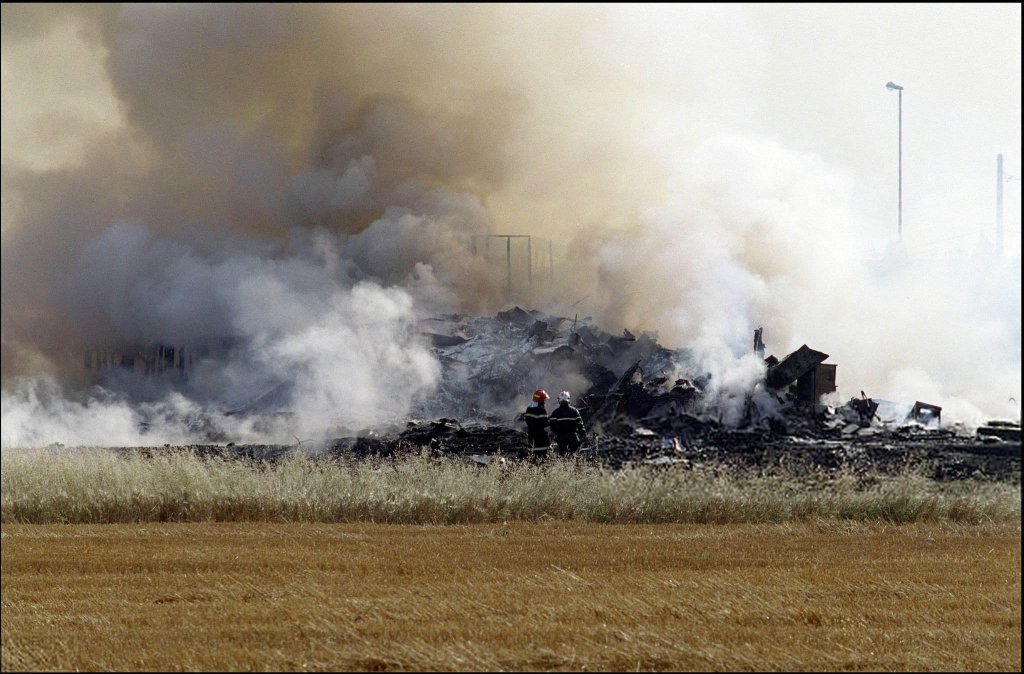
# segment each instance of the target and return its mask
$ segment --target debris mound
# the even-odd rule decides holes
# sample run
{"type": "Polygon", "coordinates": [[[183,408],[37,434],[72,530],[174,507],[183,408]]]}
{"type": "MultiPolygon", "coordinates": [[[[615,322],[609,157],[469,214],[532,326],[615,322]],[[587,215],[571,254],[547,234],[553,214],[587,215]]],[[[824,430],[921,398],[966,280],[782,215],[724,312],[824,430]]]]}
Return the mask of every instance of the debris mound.
{"type": "Polygon", "coordinates": [[[763,329],[754,332],[754,351],[765,365],[761,378],[745,396],[742,416],[724,423],[710,393],[711,375],[701,369],[688,349],[667,349],[658,343],[656,333],[626,330],[615,335],[597,328],[590,317],[559,317],[517,306],[489,317],[454,314],[422,320],[418,328],[443,367],[439,390],[411,410],[415,418],[398,427],[350,431],[312,447],[251,446],[232,448],[199,445],[202,452],[273,461],[299,448],[338,458],[394,457],[409,453],[462,457],[484,467],[495,457],[511,460],[536,459],[539,454],[530,451],[522,415],[532,390],[569,388],[588,431],[578,459],[615,469],[638,466],[685,469],[697,463],[735,464],[760,470],[881,472],[894,474],[910,468],[937,479],[987,478],[1020,482],[1020,423],[993,420],[973,433],[958,425],[942,426],[941,407],[920,401],[905,405],[871,398],[864,392],[837,406],[836,365],[825,362],[830,355],[804,345],[781,358],[764,355],[763,329]]]}

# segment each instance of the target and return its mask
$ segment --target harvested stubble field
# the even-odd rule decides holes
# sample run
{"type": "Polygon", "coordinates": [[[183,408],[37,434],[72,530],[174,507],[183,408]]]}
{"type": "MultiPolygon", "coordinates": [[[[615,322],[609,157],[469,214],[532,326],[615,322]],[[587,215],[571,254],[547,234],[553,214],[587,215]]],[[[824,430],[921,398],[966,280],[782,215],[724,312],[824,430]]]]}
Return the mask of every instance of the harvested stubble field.
{"type": "Polygon", "coordinates": [[[2,460],[2,665],[4,670],[436,669],[889,670],[1021,670],[1020,484],[974,481],[940,483],[913,476],[738,474],[712,465],[685,471],[643,470],[610,472],[572,462],[479,466],[421,457],[379,462],[316,461],[298,458],[267,464],[173,452],[147,454],[60,450],[4,453],[2,460]]]}
{"type": "Polygon", "coordinates": [[[229,669],[494,670],[1021,670],[1020,525],[931,523],[903,525],[819,521],[770,525],[610,525],[558,522],[443,526],[239,523],[79,525],[3,525],[2,656],[4,670],[225,670],[229,669]]]}

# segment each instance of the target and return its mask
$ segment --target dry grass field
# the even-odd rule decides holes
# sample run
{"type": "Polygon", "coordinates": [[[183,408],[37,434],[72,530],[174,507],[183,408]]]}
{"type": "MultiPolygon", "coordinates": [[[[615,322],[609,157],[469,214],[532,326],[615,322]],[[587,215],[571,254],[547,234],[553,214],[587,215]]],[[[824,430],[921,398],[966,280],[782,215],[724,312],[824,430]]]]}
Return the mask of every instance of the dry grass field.
{"type": "Polygon", "coordinates": [[[904,524],[819,520],[772,524],[606,524],[555,522],[432,526],[301,523],[183,523],[43,525],[5,523],[2,528],[2,665],[4,670],[304,670],[498,670],[1021,670],[1021,541],[1019,521],[966,525],[948,521],[904,524]]]}
{"type": "Polygon", "coordinates": [[[680,470],[645,468],[611,471],[569,460],[553,460],[540,467],[518,462],[477,467],[456,458],[433,460],[418,455],[391,461],[320,461],[301,456],[274,464],[194,455],[191,451],[160,451],[153,455],[116,453],[96,448],[63,448],[55,450],[8,451],[0,455],[0,518],[3,523],[62,524],[103,524],[157,522],[363,522],[430,525],[558,520],[610,524],[768,524],[820,519],[905,523],[950,521],[963,524],[1018,523],[1021,517],[1021,485],[987,480],[938,482],[911,472],[900,475],[869,475],[850,472],[803,474],[739,470],[711,462],[680,470]]]}

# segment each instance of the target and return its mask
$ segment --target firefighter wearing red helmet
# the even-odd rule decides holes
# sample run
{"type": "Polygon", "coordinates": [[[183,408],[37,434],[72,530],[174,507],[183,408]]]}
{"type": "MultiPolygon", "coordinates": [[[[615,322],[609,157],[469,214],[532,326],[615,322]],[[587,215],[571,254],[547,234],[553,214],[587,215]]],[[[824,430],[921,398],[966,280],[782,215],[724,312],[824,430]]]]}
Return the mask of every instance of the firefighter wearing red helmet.
{"type": "Polygon", "coordinates": [[[549,424],[548,414],[544,403],[549,397],[545,390],[539,389],[534,392],[532,401],[529,405],[524,415],[527,426],[529,446],[534,450],[546,454],[547,449],[550,445],[550,439],[546,430],[549,424]]]}

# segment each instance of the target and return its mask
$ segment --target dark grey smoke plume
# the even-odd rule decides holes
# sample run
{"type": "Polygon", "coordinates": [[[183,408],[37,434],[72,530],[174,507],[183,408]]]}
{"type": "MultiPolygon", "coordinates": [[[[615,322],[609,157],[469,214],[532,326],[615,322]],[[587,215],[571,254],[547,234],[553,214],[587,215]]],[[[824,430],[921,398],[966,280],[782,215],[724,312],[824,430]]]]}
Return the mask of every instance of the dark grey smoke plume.
{"type": "MultiPolygon", "coordinates": [[[[275,6],[129,7],[88,19],[96,21],[108,52],[106,69],[127,124],[93,145],[81,167],[38,174],[11,172],[4,177],[28,207],[5,236],[3,274],[4,376],[34,371],[28,353],[45,357],[58,372],[69,372],[85,347],[113,340],[182,340],[232,334],[231,313],[222,280],[209,273],[237,261],[239,276],[291,254],[319,265],[309,238],[331,239],[342,259],[331,263],[336,281],[343,287],[366,278],[383,283],[472,288],[473,292],[444,294],[453,309],[476,309],[494,298],[477,264],[465,257],[466,235],[487,232],[490,217],[473,190],[501,181],[503,130],[509,126],[509,108],[493,97],[468,97],[459,108],[445,107],[387,80],[388,71],[409,58],[382,52],[382,40],[399,44],[412,28],[386,10],[275,6]]],[[[4,12],[18,17],[32,10],[4,12]]]]}
{"type": "MultiPolygon", "coordinates": [[[[81,166],[42,172],[5,171],[4,180],[27,206],[3,238],[3,364],[5,389],[14,376],[48,371],[67,381],[86,383],[93,374],[82,370],[83,355],[97,348],[163,344],[220,349],[214,371],[203,361],[189,379],[186,394],[192,401],[231,404],[287,384],[297,432],[321,432],[333,423],[380,423],[403,413],[414,397],[432,388],[438,367],[414,335],[414,303],[423,311],[479,310],[494,307],[497,297],[482,262],[467,251],[471,236],[489,231],[490,217],[477,194],[506,179],[503,152],[514,104],[500,95],[442,91],[443,72],[407,80],[415,51],[422,48],[415,16],[368,8],[278,6],[134,6],[80,16],[107,49],[106,70],[125,123],[90,145],[81,166]]],[[[134,400],[161,401],[172,381],[106,378],[134,400]]],[[[15,22],[4,40],[40,30],[37,22],[15,22]]],[[[5,18],[31,15],[28,7],[5,11],[5,18]]]]}

